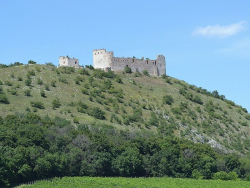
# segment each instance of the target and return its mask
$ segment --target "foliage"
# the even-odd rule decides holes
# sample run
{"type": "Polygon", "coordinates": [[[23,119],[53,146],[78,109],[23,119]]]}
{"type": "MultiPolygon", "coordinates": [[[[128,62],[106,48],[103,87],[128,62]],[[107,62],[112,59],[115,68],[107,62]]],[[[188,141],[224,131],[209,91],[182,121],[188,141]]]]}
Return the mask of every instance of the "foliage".
{"type": "Polygon", "coordinates": [[[36,64],[36,62],[32,60],[30,60],[29,59],[28,64],[36,64]]]}
{"type": "Polygon", "coordinates": [[[30,103],[32,107],[38,108],[41,109],[45,109],[44,104],[40,101],[31,101],[30,103]]]}
{"type": "Polygon", "coordinates": [[[28,89],[24,90],[25,97],[26,96],[31,96],[31,90],[29,89],[28,89]]]}
{"type": "Polygon", "coordinates": [[[27,86],[31,86],[32,80],[29,78],[25,80],[25,85],[27,86]]]}
{"type": "Polygon", "coordinates": [[[46,96],[44,90],[41,90],[40,93],[41,96],[45,98],[46,96]]]}
{"type": "Polygon", "coordinates": [[[143,74],[147,76],[150,76],[148,71],[147,70],[143,70],[143,74]]]}
{"type": "Polygon", "coordinates": [[[53,109],[60,108],[61,104],[58,98],[56,98],[52,100],[52,107],[53,109]]]}
{"type": "Polygon", "coordinates": [[[162,102],[163,100],[163,104],[165,104],[172,105],[172,104],[174,101],[173,97],[170,95],[166,95],[164,96],[162,102]]]}
{"type": "Polygon", "coordinates": [[[132,73],[132,69],[130,67],[126,66],[124,68],[125,73],[127,73],[131,74],[132,73]]]}
{"type": "Polygon", "coordinates": [[[9,101],[9,100],[5,94],[3,93],[1,94],[0,92],[0,103],[7,104],[11,103],[9,101]]]}

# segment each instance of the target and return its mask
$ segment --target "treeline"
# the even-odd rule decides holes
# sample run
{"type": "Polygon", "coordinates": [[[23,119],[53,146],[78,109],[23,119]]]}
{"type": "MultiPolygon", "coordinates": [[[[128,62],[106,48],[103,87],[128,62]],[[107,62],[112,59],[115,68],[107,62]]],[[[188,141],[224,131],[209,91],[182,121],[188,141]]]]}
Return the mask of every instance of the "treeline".
{"type": "Polygon", "coordinates": [[[26,113],[28,114],[10,115],[3,118],[0,115],[0,186],[6,186],[15,183],[19,183],[52,177],[73,176],[114,176],[137,177],[141,176],[152,177],[152,176],[159,177],[163,176],[187,178],[206,179],[225,177],[233,179],[238,176],[243,179],[250,177],[250,160],[240,158],[235,154],[222,155],[217,153],[210,147],[204,144],[195,144],[189,141],[171,136],[163,137],[159,134],[155,135],[149,131],[143,130],[138,131],[118,130],[109,125],[102,124],[98,121],[91,125],[79,124],[77,128],[68,121],[59,117],[51,118],[47,116],[43,118],[33,113],[26,113]]]}

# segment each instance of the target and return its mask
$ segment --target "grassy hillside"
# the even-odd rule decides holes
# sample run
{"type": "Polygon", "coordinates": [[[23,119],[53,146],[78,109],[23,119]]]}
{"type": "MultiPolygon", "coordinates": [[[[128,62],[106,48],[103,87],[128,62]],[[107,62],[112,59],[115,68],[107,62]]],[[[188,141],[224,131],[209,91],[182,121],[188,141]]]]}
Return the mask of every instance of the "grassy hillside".
{"type": "Polygon", "coordinates": [[[43,117],[46,116],[52,117],[59,116],[71,121],[76,128],[80,125],[86,125],[90,128],[101,122],[111,125],[120,130],[129,130],[132,135],[134,131],[147,130],[166,136],[171,134],[191,140],[195,142],[208,143],[222,152],[226,153],[234,150],[243,154],[249,151],[250,147],[250,138],[249,134],[250,116],[245,109],[215,92],[208,92],[207,90],[188,84],[183,81],[170,77],[156,77],[143,75],[138,73],[112,72],[106,73],[100,70],[65,68],[57,68],[51,65],[23,65],[4,68],[0,68],[0,87],[2,88],[0,101],[0,112],[3,118],[10,114],[20,114],[28,112],[34,112],[43,117]]]}

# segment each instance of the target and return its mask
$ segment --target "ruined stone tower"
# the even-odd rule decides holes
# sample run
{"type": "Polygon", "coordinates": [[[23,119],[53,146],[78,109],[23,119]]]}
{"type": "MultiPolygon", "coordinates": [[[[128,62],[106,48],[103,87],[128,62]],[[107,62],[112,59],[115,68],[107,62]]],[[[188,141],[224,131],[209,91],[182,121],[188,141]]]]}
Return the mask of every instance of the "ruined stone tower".
{"type": "Polygon", "coordinates": [[[59,59],[59,67],[72,67],[79,68],[79,60],[75,58],[71,58],[68,56],[60,56],[59,59]]]}
{"type": "Polygon", "coordinates": [[[126,58],[114,57],[113,52],[107,52],[106,49],[100,49],[96,50],[93,50],[93,62],[94,68],[101,69],[106,70],[104,71],[110,70],[115,71],[120,70],[124,70],[124,67],[127,66],[131,68],[133,72],[143,72],[143,70],[147,70],[148,71],[150,75],[161,76],[162,74],[166,74],[166,66],[165,57],[162,55],[157,55],[157,56],[156,60],[152,60],[141,58],[142,59],[134,58],[126,58]]]}

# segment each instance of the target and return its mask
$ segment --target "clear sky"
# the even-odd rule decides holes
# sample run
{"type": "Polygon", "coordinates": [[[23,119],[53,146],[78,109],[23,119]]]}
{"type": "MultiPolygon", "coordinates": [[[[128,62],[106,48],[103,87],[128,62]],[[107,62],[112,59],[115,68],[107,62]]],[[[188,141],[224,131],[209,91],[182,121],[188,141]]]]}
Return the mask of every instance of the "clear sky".
{"type": "Polygon", "coordinates": [[[250,0],[139,0],[97,0],[93,1],[87,0],[0,0],[0,63],[7,64],[18,62],[27,64],[28,60],[33,60],[40,64],[48,62],[58,65],[58,57],[68,55],[79,59],[81,65],[87,65],[92,64],[92,49],[105,48],[109,51],[114,51],[115,57],[142,57],[155,59],[157,54],[161,54],[166,57],[167,73],[169,75],[210,91],[217,90],[226,97],[250,111],[249,85],[250,75],[250,31],[249,27],[250,21],[250,0]]]}

